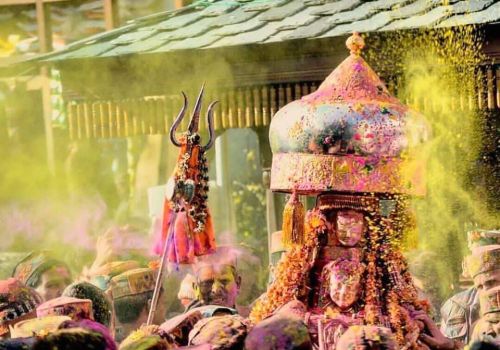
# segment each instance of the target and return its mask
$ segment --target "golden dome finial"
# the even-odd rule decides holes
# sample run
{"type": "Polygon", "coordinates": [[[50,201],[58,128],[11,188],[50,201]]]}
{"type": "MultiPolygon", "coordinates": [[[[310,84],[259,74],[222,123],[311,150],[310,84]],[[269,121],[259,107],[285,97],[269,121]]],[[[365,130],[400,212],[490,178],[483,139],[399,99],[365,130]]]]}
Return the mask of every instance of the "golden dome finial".
{"type": "Polygon", "coordinates": [[[346,41],[346,45],[347,47],[350,51],[350,53],[356,55],[360,55],[361,50],[364,48],[365,44],[364,39],[360,36],[358,32],[353,32],[353,33],[346,41]]]}

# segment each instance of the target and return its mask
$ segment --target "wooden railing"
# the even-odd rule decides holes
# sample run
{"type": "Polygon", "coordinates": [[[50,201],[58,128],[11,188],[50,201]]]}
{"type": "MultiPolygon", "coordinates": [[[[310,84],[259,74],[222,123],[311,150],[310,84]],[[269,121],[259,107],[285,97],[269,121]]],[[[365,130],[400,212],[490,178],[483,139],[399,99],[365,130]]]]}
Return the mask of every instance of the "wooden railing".
{"type": "MultiPolygon", "coordinates": [[[[138,135],[166,134],[181,108],[182,101],[180,95],[162,95],[118,100],[70,101],[67,106],[68,123],[70,135],[73,139],[126,137],[138,135]]],[[[214,91],[205,97],[205,106],[209,101],[220,100],[214,114],[214,126],[217,131],[232,128],[257,128],[269,125],[272,117],[283,106],[316,90],[320,81],[254,86],[214,91]]],[[[428,99],[407,98],[402,102],[425,113],[445,109],[460,111],[480,109],[500,109],[500,67],[485,67],[484,72],[484,83],[479,85],[475,94],[468,95],[464,92],[447,99],[441,98],[439,105],[428,99]]],[[[388,88],[395,94],[396,82],[387,80],[388,88]]],[[[187,129],[188,118],[185,118],[180,130],[187,129]]],[[[200,129],[206,130],[206,121],[202,118],[200,129]]],[[[195,96],[197,92],[192,92],[188,96],[195,96]]]]}
{"type": "MultiPolygon", "coordinates": [[[[160,95],[118,100],[70,101],[67,105],[68,125],[71,138],[75,139],[88,138],[126,137],[135,135],[162,134],[167,133],[182,105],[181,95],[160,95]]],[[[318,82],[303,82],[305,83],[257,86],[216,91],[205,97],[205,104],[216,99],[220,102],[214,112],[214,125],[216,130],[222,130],[230,128],[244,128],[263,127],[269,125],[272,116],[276,113],[278,109],[298,98],[316,90],[318,82]]],[[[206,122],[203,117],[200,124],[200,130],[206,130],[206,122]]],[[[188,119],[186,117],[181,125],[182,130],[187,128],[188,119]]]]}

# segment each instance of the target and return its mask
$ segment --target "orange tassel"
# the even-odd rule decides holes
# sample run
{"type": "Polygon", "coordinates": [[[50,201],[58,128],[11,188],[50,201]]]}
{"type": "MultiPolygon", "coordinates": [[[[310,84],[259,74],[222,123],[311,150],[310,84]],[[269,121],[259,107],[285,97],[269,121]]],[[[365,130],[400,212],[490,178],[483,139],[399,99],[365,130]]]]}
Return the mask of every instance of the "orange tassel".
{"type": "Polygon", "coordinates": [[[289,200],[285,206],[283,213],[283,219],[282,232],[283,230],[282,240],[285,247],[289,247],[295,244],[302,244],[304,241],[304,225],[305,211],[304,207],[300,201],[298,195],[294,190],[289,200]]]}

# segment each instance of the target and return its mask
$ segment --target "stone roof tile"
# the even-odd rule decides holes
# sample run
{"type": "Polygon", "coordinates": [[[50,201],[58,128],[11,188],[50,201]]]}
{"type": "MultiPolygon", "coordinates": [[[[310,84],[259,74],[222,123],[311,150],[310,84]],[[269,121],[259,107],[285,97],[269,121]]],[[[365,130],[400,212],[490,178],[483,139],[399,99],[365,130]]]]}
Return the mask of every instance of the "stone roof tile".
{"type": "Polygon", "coordinates": [[[307,39],[348,35],[351,31],[367,32],[393,30],[403,30],[426,27],[439,27],[470,24],[483,24],[500,20],[500,1],[490,0],[403,0],[376,0],[372,1],[356,0],[197,0],[192,4],[176,11],[168,11],[132,20],[126,26],[73,43],[64,50],[39,56],[38,60],[63,60],[104,56],[107,57],[138,53],[161,52],[189,49],[206,49],[230,46],[276,42],[297,39],[307,39]]]}

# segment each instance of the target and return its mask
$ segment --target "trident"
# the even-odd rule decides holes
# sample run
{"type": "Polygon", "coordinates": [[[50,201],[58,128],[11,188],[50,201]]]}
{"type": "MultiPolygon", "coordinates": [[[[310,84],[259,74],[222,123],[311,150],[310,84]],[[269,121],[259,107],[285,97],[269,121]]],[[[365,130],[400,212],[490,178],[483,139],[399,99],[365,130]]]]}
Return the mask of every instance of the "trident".
{"type": "MultiPolygon", "coordinates": [[[[186,142],[188,153],[192,148],[193,138],[199,138],[198,129],[199,131],[199,121],[204,90],[204,84],[203,84],[197,99],[193,113],[190,120],[185,140],[179,141],[176,137],[175,133],[185,115],[188,106],[188,102],[186,94],[182,92],[184,103],[182,108],[175,120],[170,129],[169,136],[172,143],[177,147],[183,146],[182,142],[186,142]]],[[[156,311],[161,288],[164,278],[164,271],[167,260],[167,256],[169,245],[172,239],[174,224],[177,214],[175,211],[170,218],[169,232],[163,245],[163,249],[159,268],[147,321],[146,325],[151,325],[153,321],[156,311]]],[[[213,108],[218,101],[213,101],[208,108],[206,118],[209,134],[209,141],[205,146],[201,146],[201,151],[204,152],[211,148],[215,140],[215,133],[213,125],[213,108]]],[[[181,191],[178,196],[172,194],[167,196],[169,200],[176,202],[184,201],[189,202],[189,198],[184,198],[186,194],[181,191]]],[[[174,186],[175,192],[178,186],[174,186]]]]}

